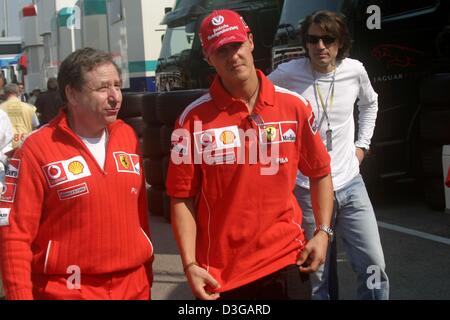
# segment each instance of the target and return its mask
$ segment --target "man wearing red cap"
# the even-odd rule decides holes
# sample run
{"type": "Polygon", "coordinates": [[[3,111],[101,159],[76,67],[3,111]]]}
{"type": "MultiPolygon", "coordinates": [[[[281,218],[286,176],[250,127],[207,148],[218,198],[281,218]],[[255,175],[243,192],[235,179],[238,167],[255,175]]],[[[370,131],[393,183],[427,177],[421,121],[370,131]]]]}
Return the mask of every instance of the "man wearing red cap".
{"type": "Polygon", "coordinates": [[[309,273],[317,269],[324,261],[329,239],[333,236],[329,227],[332,207],[332,184],[330,174],[330,159],[319,137],[312,126],[314,116],[308,102],[298,94],[276,87],[254,66],[252,52],[254,48],[253,37],[242,17],[230,10],[213,11],[203,20],[200,29],[203,50],[208,63],[216,69],[217,73],[208,93],[189,105],[177,121],[172,140],[172,149],[167,180],[167,192],[171,197],[172,223],[187,278],[194,295],[200,299],[310,299],[309,273]],[[306,243],[301,227],[302,215],[293,193],[298,168],[311,179],[312,195],[318,226],[316,236],[306,243]]]}

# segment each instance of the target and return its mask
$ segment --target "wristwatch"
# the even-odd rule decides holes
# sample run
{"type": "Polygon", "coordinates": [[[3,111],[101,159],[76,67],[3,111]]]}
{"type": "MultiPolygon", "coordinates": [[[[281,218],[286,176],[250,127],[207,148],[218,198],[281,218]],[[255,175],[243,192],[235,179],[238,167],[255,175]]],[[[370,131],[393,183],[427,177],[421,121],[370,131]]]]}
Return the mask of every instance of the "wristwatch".
{"type": "Polygon", "coordinates": [[[316,230],[314,234],[315,236],[317,233],[317,232],[321,231],[325,232],[328,236],[329,242],[332,242],[334,237],[334,232],[332,228],[328,226],[324,225],[319,225],[316,229],[316,230]]]}

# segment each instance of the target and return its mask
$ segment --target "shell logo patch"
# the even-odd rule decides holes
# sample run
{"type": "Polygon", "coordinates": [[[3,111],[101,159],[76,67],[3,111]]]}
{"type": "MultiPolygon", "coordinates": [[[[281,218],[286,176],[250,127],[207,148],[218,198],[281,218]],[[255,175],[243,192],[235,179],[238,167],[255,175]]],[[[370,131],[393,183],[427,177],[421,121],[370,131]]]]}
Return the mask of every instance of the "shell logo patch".
{"type": "Polygon", "coordinates": [[[52,188],[59,185],[72,181],[91,176],[91,173],[88,166],[86,160],[81,156],[76,156],[76,157],[66,160],[51,163],[46,165],[42,167],[43,172],[50,187],[52,188]]]}
{"type": "Polygon", "coordinates": [[[240,137],[239,130],[237,126],[228,126],[230,127],[216,128],[212,128],[204,131],[198,132],[193,132],[196,149],[198,153],[202,153],[215,151],[234,148],[237,147],[237,148],[241,147],[240,137]]]}
{"type": "Polygon", "coordinates": [[[224,145],[228,145],[234,143],[234,142],[236,138],[235,134],[231,131],[224,131],[220,136],[220,140],[224,145]]]}
{"type": "Polygon", "coordinates": [[[68,167],[70,173],[75,174],[73,175],[78,175],[83,173],[83,171],[84,167],[82,163],[78,161],[73,161],[75,162],[70,163],[68,167]]]}
{"type": "Polygon", "coordinates": [[[140,175],[140,167],[139,156],[135,154],[129,154],[125,152],[119,151],[120,152],[115,152],[113,153],[116,164],[117,171],[120,172],[131,173],[135,174],[140,175]]]}

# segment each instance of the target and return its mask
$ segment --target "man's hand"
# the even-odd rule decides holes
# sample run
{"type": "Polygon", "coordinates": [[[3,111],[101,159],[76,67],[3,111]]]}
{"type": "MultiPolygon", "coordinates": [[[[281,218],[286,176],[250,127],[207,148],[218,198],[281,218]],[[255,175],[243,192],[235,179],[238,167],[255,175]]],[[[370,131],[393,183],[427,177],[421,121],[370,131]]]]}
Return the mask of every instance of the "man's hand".
{"type": "Polygon", "coordinates": [[[203,268],[197,265],[193,265],[186,269],[186,276],[188,280],[191,289],[194,295],[198,298],[202,300],[216,300],[220,297],[220,293],[213,293],[207,291],[207,287],[216,289],[220,288],[219,283],[203,268]]]}
{"type": "Polygon", "coordinates": [[[361,165],[362,161],[364,160],[365,154],[364,150],[362,148],[356,147],[356,156],[358,160],[360,165],[361,165]]]}
{"type": "Polygon", "coordinates": [[[302,252],[301,251],[298,257],[297,264],[301,272],[310,273],[317,271],[320,265],[324,264],[325,262],[328,245],[328,236],[325,232],[319,231],[306,245],[302,252]]]}

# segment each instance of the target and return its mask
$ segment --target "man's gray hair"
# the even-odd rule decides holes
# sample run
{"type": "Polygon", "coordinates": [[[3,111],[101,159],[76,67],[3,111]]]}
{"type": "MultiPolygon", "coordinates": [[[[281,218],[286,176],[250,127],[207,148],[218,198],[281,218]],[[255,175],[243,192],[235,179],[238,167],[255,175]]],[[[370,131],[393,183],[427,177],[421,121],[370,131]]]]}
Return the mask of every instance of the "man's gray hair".
{"type": "Polygon", "coordinates": [[[6,86],[3,88],[5,96],[6,94],[7,96],[12,94],[17,95],[19,94],[19,88],[17,84],[13,83],[8,83],[10,84],[4,85],[6,86]]]}

